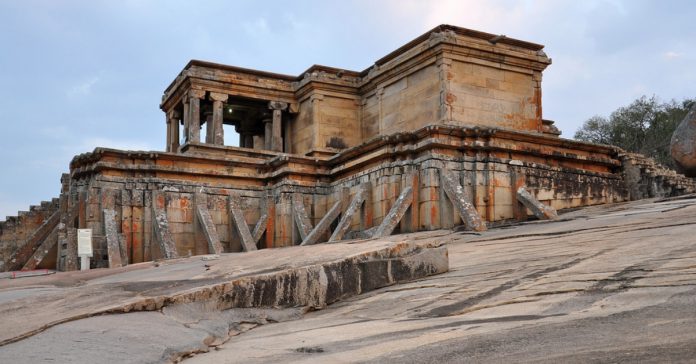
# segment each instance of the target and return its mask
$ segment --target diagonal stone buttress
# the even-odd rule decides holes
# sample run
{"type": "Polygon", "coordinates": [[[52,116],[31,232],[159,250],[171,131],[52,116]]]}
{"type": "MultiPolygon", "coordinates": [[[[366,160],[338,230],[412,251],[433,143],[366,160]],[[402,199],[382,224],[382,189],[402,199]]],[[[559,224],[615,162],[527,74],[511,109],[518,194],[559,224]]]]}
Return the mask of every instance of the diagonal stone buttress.
{"type": "Polygon", "coordinates": [[[202,227],[208,246],[208,252],[211,254],[220,254],[224,252],[218,233],[207,206],[207,195],[200,193],[196,193],[194,197],[195,201],[196,215],[198,221],[202,227]]]}
{"type": "Polygon", "coordinates": [[[123,233],[119,233],[118,235],[118,239],[120,248],[122,265],[125,266],[129,264],[129,260],[127,243],[125,235],[123,233]]]}
{"type": "Polygon", "coordinates": [[[153,197],[152,205],[153,217],[153,228],[161,251],[165,259],[171,259],[179,257],[173,238],[169,229],[169,223],[167,217],[165,208],[159,206],[160,200],[163,197],[158,195],[153,197]]]}
{"type": "Polygon", "coordinates": [[[327,231],[330,227],[330,224],[337,218],[341,211],[341,207],[343,203],[340,199],[334,203],[334,204],[325,215],[301,243],[300,245],[312,245],[317,243],[321,235],[327,231]]]}
{"type": "Polygon", "coordinates": [[[22,271],[33,270],[41,263],[51,249],[57,244],[58,236],[58,232],[60,228],[60,223],[53,230],[35,252],[32,256],[21,269],[22,271]]]}
{"type": "Polygon", "coordinates": [[[268,214],[269,213],[265,212],[260,217],[251,234],[253,239],[254,243],[257,243],[261,238],[261,237],[266,230],[267,228],[268,214]]]}
{"type": "Polygon", "coordinates": [[[292,204],[294,213],[293,216],[296,225],[299,231],[301,240],[304,241],[311,232],[313,228],[311,221],[306,211],[304,204],[302,195],[298,193],[293,193],[292,198],[292,204]]]}
{"type": "Polygon", "coordinates": [[[552,207],[544,204],[539,201],[527,191],[524,187],[520,187],[517,191],[517,200],[522,203],[525,207],[529,208],[535,216],[541,220],[545,220],[549,219],[552,220],[558,218],[556,210],[552,207]]]}
{"type": "Polygon", "coordinates": [[[329,242],[334,242],[342,240],[344,236],[350,227],[350,224],[354,215],[359,211],[362,204],[365,200],[365,195],[367,192],[364,186],[360,186],[345,212],[340,219],[336,228],[329,239],[329,242]]]}
{"type": "Polygon", "coordinates": [[[456,209],[466,226],[473,231],[486,231],[487,229],[486,225],[469,199],[465,194],[463,188],[459,182],[457,175],[453,172],[444,169],[440,169],[441,183],[445,193],[456,209]]]}
{"type": "Polygon", "coordinates": [[[241,203],[238,195],[231,194],[229,200],[229,207],[231,223],[239,234],[242,240],[242,246],[245,252],[257,250],[256,244],[249,230],[240,207],[241,203]]]}
{"type": "Polygon", "coordinates": [[[7,268],[8,271],[12,271],[21,269],[33,255],[46,238],[53,230],[57,226],[60,221],[61,212],[58,210],[51,215],[26,241],[24,245],[15,252],[8,261],[7,268]]]}
{"type": "Polygon", "coordinates": [[[379,238],[389,236],[393,231],[396,226],[401,220],[413,201],[412,186],[405,187],[388,213],[384,218],[382,222],[377,228],[372,235],[372,238],[379,238]]]}
{"type": "Polygon", "coordinates": [[[109,268],[115,268],[123,266],[121,248],[119,240],[119,235],[117,230],[116,217],[116,212],[112,209],[103,209],[105,234],[107,245],[107,249],[109,268]]]}

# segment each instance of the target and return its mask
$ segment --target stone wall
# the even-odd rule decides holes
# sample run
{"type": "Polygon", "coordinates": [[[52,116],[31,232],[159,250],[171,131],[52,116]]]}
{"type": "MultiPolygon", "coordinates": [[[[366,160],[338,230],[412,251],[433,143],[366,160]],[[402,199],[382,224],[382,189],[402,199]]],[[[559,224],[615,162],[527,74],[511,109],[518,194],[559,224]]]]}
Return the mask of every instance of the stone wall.
{"type": "MultiPolygon", "coordinates": [[[[56,212],[59,208],[59,199],[54,199],[50,201],[44,201],[37,205],[30,206],[29,211],[20,211],[17,216],[7,216],[4,221],[0,221],[0,272],[7,269],[6,263],[10,261],[18,251],[21,248],[25,245],[34,232],[56,212]]],[[[55,263],[55,254],[53,254],[53,258],[49,258],[44,264],[48,266],[55,263]]]]}
{"type": "Polygon", "coordinates": [[[633,200],[658,197],[669,197],[681,195],[689,193],[696,193],[696,179],[687,177],[656,162],[652,159],[636,153],[627,153],[623,152],[620,156],[622,163],[622,172],[625,185],[630,199],[633,200]]]}
{"type": "Polygon", "coordinates": [[[455,120],[462,126],[475,124],[516,130],[537,132],[541,130],[541,72],[535,72],[525,68],[516,68],[487,64],[480,64],[456,60],[452,60],[447,70],[447,78],[449,83],[450,95],[451,119],[455,120]]]}

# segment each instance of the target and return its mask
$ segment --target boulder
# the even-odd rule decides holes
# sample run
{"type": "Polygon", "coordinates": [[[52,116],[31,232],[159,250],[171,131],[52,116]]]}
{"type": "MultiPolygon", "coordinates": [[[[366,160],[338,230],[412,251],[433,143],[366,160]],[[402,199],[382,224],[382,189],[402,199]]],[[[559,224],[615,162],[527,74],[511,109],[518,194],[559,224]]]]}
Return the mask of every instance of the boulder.
{"type": "Polygon", "coordinates": [[[696,103],[694,103],[688,113],[675,130],[672,136],[670,149],[672,157],[676,164],[678,172],[682,173],[689,177],[696,177],[696,103]]]}

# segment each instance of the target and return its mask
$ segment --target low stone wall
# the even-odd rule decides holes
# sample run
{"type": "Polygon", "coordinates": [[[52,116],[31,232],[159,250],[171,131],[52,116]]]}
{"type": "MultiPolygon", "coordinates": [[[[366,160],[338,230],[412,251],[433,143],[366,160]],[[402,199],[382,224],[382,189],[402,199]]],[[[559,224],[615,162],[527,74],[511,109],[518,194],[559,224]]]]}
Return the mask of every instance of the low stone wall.
{"type": "Polygon", "coordinates": [[[622,163],[622,170],[623,178],[630,200],[636,200],[645,198],[662,197],[669,197],[696,192],[696,179],[687,177],[656,162],[652,159],[636,153],[622,153],[620,156],[622,163]]]}
{"type": "MultiPolygon", "coordinates": [[[[50,201],[43,201],[40,205],[31,206],[28,211],[20,211],[17,216],[12,216],[6,217],[5,221],[0,221],[0,271],[4,271],[10,268],[7,265],[13,258],[16,253],[25,245],[35,231],[59,209],[59,199],[54,199],[50,201]]],[[[46,266],[55,266],[55,253],[43,264],[46,266]]]]}

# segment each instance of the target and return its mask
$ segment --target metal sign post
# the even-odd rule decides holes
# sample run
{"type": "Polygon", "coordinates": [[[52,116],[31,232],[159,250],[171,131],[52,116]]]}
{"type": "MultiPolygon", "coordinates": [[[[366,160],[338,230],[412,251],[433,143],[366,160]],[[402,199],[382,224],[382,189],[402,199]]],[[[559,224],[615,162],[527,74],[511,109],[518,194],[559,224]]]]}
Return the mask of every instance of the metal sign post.
{"type": "Polygon", "coordinates": [[[81,270],[90,270],[90,259],[93,255],[92,246],[92,229],[78,229],[78,255],[81,259],[81,270]]]}

